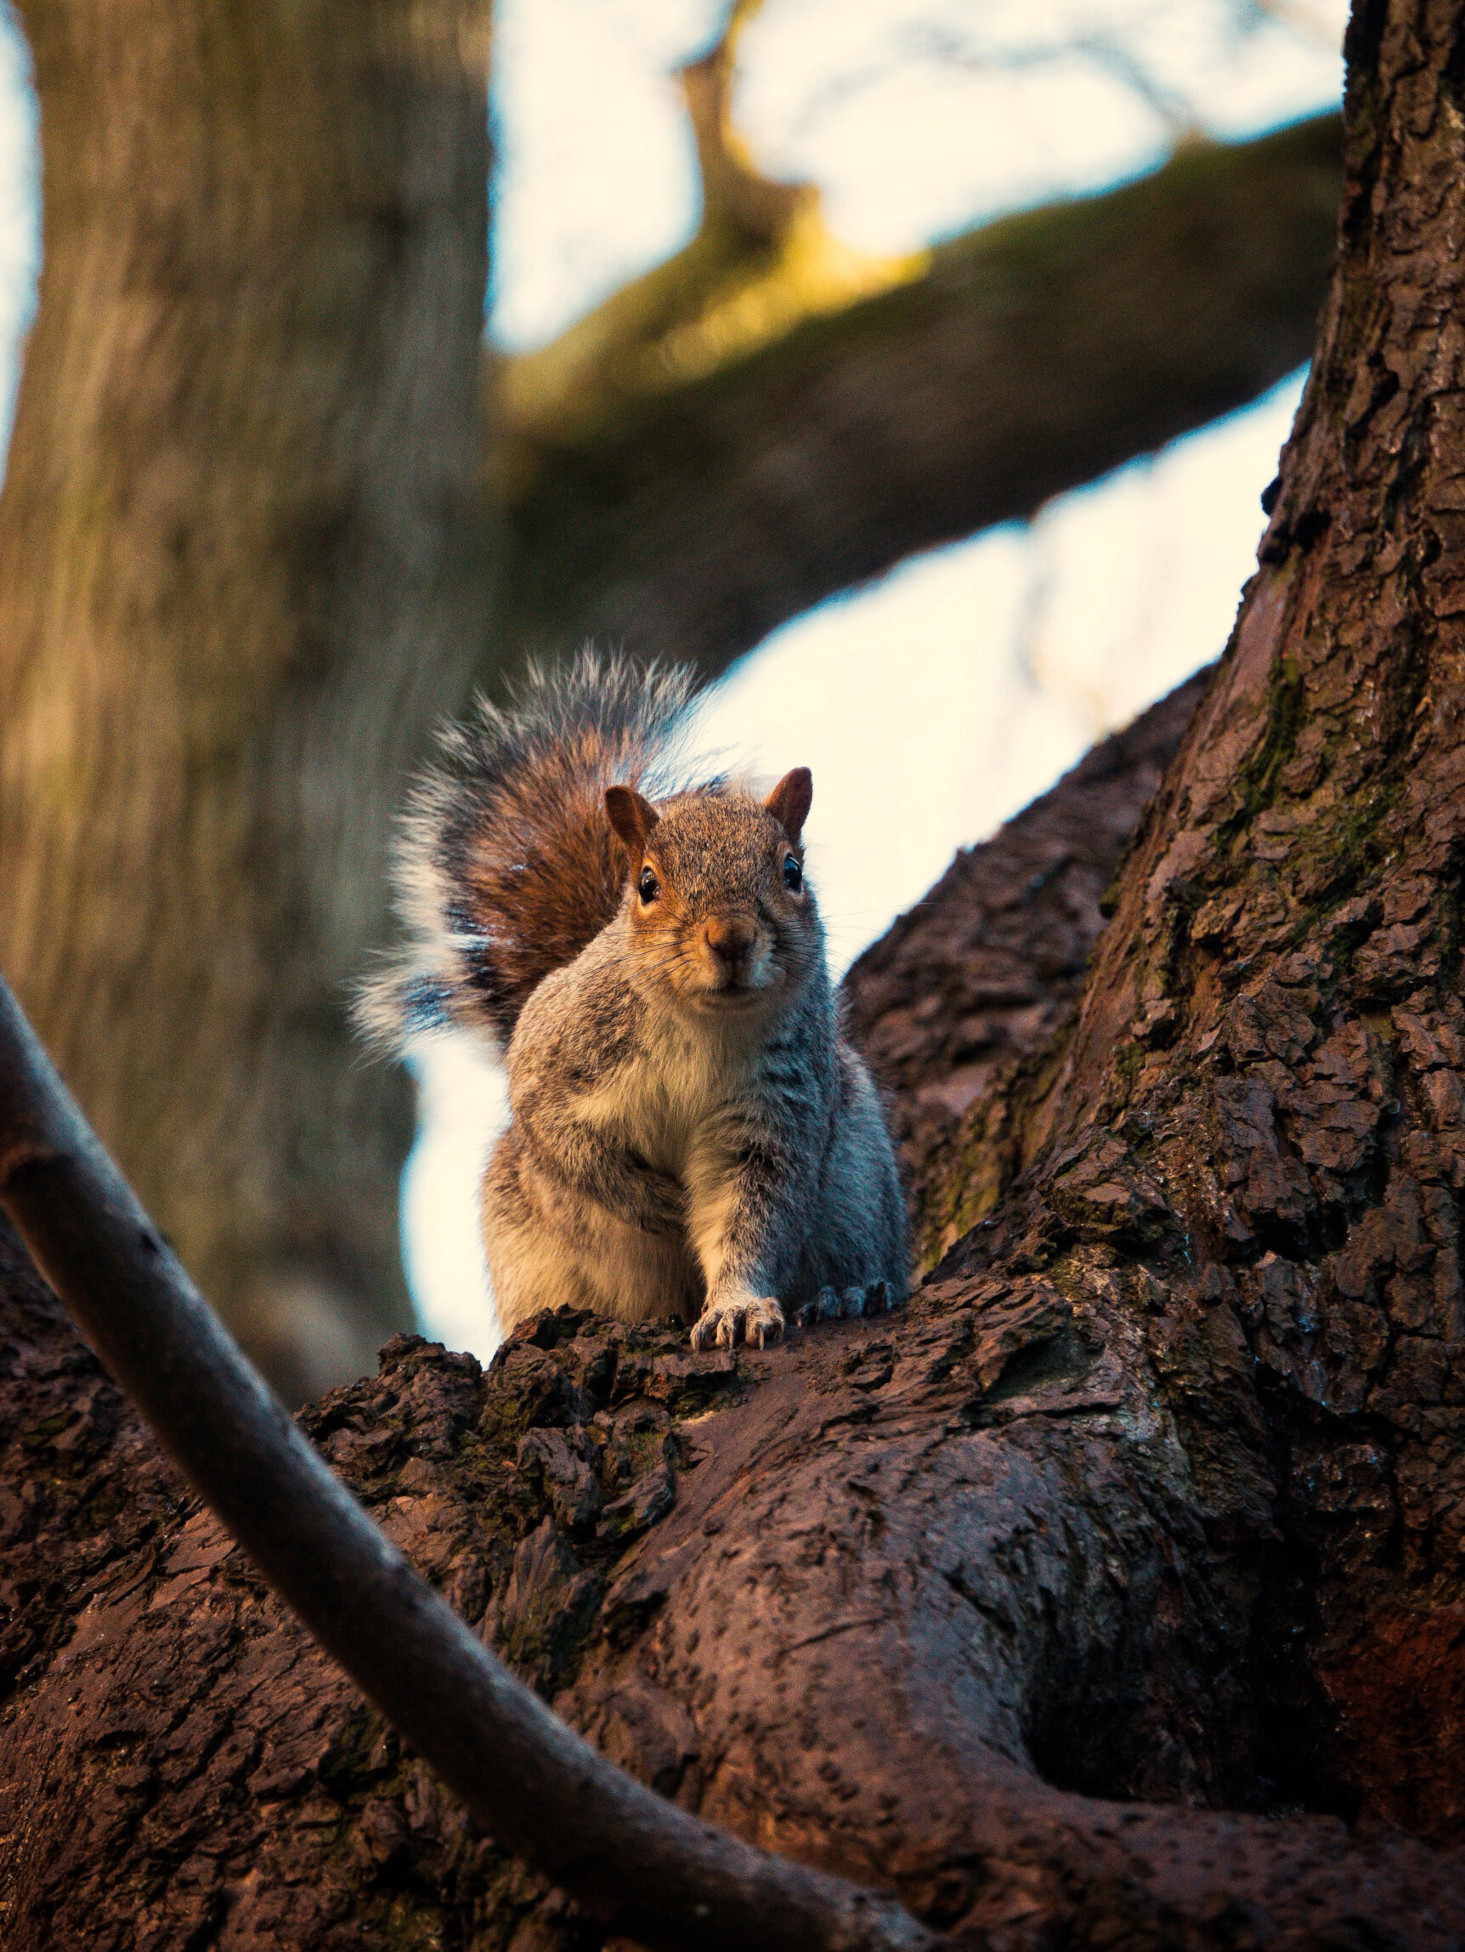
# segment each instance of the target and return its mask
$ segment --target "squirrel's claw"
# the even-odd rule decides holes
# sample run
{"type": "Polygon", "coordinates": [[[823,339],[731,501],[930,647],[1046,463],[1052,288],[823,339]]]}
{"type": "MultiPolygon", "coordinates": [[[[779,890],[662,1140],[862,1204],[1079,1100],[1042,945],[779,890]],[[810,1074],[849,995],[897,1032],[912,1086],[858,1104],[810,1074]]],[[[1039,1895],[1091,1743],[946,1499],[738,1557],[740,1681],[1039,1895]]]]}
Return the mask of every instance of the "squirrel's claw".
{"type": "Polygon", "coordinates": [[[881,1280],[870,1284],[852,1286],[841,1292],[831,1287],[822,1288],[816,1297],[800,1306],[796,1319],[800,1327],[808,1327],[821,1320],[844,1319],[873,1316],[889,1312],[896,1306],[899,1298],[891,1283],[881,1280]]]}
{"type": "Polygon", "coordinates": [[[693,1349],[700,1351],[716,1346],[730,1349],[740,1341],[763,1348],[773,1341],[782,1339],[786,1320],[777,1301],[769,1296],[750,1300],[709,1306],[690,1331],[693,1349]]]}
{"type": "Polygon", "coordinates": [[[838,1318],[840,1299],[838,1291],[831,1287],[825,1287],[814,1297],[801,1305],[796,1314],[797,1326],[807,1328],[821,1320],[838,1318]]]}
{"type": "Polygon", "coordinates": [[[862,1296],[862,1306],[859,1312],[868,1317],[891,1312],[897,1305],[899,1297],[893,1285],[883,1279],[865,1287],[862,1296]]]}

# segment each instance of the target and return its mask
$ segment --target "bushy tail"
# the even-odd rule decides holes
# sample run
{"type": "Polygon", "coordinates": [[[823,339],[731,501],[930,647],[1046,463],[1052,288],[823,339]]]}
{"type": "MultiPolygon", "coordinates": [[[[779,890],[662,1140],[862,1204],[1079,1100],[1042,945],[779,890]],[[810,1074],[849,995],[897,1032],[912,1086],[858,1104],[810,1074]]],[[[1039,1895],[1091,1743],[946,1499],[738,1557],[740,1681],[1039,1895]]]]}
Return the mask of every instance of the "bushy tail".
{"type": "Polygon", "coordinates": [[[573,959],[611,920],[619,905],[629,864],[604,812],[605,787],[626,782],[654,800],[684,787],[671,776],[694,683],[692,672],[584,651],[570,663],[547,671],[534,666],[506,711],[480,698],[470,719],[442,735],[443,760],[420,781],[404,817],[393,864],[397,906],[409,939],[358,995],[356,1021],[377,1044],[399,1049],[414,1033],[455,1024],[487,1030],[505,1045],[528,995],[547,974],[573,959]]]}

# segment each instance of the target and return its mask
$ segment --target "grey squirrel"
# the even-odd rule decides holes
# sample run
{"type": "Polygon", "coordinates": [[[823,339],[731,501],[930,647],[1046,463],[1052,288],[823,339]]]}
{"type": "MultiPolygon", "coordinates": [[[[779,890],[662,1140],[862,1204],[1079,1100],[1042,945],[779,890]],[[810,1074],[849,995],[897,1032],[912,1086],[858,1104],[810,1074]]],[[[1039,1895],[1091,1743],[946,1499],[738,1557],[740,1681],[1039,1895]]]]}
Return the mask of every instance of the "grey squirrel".
{"type": "Polygon", "coordinates": [[[878,1312],[904,1298],[908,1265],[903,1201],[878,1095],[866,1068],[841,1035],[815,897],[804,873],[802,835],[813,792],[808,769],[790,771],[764,800],[722,777],[678,784],[674,772],[692,674],[587,653],[555,672],[534,671],[507,713],[481,700],[473,720],[445,735],[445,763],[422,782],[404,820],[394,875],[408,943],[362,992],[357,1015],[377,1041],[399,1046],[421,1031],[453,1024],[486,1034],[506,1063],[511,1121],[494,1148],[482,1184],[482,1226],[501,1327],[563,1302],[627,1320],[690,1318],[695,1348],[776,1339],[787,1321],[878,1312]]]}

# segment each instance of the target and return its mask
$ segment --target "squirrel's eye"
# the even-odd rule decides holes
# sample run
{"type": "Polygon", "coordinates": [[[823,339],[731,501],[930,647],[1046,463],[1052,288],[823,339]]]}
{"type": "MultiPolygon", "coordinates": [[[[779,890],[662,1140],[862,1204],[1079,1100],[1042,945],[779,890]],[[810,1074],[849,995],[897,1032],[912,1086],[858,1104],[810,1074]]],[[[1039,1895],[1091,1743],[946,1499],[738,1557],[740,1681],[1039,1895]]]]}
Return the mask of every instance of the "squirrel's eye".
{"type": "Polygon", "coordinates": [[[641,901],[648,905],[656,900],[660,891],[658,879],[651,867],[645,867],[641,873],[638,884],[638,891],[641,901]]]}
{"type": "Polygon", "coordinates": [[[800,864],[795,856],[788,854],[783,862],[783,879],[787,888],[796,893],[802,889],[802,872],[800,864]]]}

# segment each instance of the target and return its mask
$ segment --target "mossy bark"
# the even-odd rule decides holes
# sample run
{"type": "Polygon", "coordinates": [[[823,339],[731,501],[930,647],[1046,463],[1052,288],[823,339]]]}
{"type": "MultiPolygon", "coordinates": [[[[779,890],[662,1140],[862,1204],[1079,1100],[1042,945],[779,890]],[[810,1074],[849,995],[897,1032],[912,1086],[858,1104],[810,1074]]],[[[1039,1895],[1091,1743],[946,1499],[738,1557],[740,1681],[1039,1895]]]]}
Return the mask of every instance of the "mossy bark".
{"type": "Polygon", "coordinates": [[[431,719],[460,703],[480,637],[479,360],[487,234],[486,5],[373,0],[346,15],[327,4],[154,6],[123,0],[41,0],[20,8],[34,57],[44,152],[43,270],[0,511],[0,962],[94,1121],[205,1288],[294,1398],[361,1371],[381,1337],[410,1319],[396,1244],[396,1184],[412,1121],[406,1077],[360,1064],[346,1022],[349,985],[387,929],[384,851],[402,779],[431,719]]]}

